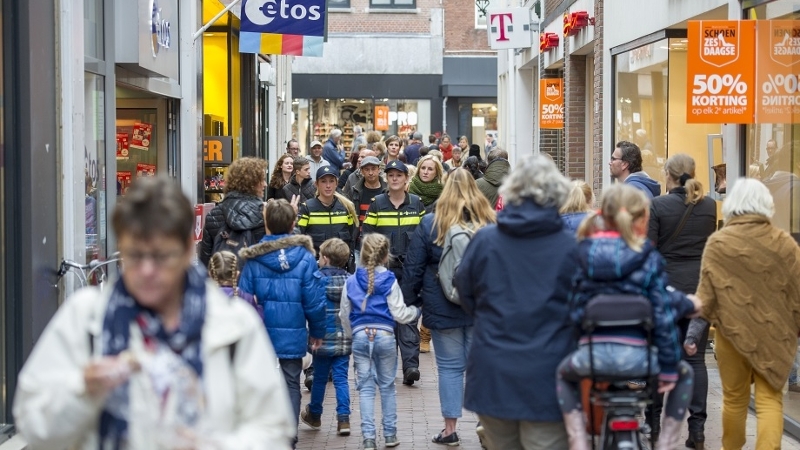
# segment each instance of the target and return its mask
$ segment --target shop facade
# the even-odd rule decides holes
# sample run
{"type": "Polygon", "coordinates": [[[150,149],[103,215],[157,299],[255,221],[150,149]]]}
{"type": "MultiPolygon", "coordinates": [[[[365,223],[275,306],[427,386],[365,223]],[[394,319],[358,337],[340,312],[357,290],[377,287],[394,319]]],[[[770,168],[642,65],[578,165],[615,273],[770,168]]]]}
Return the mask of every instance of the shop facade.
{"type": "Polygon", "coordinates": [[[469,143],[479,145],[483,151],[490,139],[496,139],[498,135],[497,80],[497,55],[489,56],[444,56],[441,92],[445,105],[444,128],[455,141],[461,136],[466,136],[469,143]]]}

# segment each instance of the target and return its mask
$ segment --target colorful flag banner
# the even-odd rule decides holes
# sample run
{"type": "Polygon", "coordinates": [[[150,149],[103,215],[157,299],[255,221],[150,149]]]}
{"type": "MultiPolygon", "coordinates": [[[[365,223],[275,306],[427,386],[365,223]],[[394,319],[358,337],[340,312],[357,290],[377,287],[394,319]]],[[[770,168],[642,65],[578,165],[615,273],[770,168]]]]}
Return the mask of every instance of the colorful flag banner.
{"type": "Polygon", "coordinates": [[[240,33],[240,53],[255,53],[321,57],[325,32],[325,23],[326,5],[325,0],[243,0],[240,33]]]}

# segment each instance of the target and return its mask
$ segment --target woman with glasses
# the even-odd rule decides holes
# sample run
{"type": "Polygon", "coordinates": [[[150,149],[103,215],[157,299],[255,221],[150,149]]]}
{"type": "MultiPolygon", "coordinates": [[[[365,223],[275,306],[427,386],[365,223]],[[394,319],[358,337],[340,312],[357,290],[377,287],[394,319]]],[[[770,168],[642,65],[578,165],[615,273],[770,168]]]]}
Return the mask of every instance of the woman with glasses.
{"type": "Polygon", "coordinates": [[[260,241],[265,233],[263,218],[261,212],[265,191],[267,184],[266,180],[267,162],[261,158],[245,157],[234,161],[229,167],[224,190],[224,198],[206,217],[199,257],[202,263],[207,266],[214,251],[215,237],[226,227],[228,231],[249,234],[247,245],[252,245],[260,241]]]}
{"type": "Polygon", "coordinates": [[[294,430],[287,390],[279,372],[274,369],[276,358],[263,325],[252,307],[238,299],[228,297],[194,265],[194,215],[192,205],[175,182],[165,178],[139,178],[117,204],[111,220],[125,266],[120,278],[107,290],[83,289],[71,296],[57,312],[38,341],[19,376],[13,411],[18,431],[31,448],[65,448],[86,450],[180,448],[270,448],[289,450],[294,430]]]}

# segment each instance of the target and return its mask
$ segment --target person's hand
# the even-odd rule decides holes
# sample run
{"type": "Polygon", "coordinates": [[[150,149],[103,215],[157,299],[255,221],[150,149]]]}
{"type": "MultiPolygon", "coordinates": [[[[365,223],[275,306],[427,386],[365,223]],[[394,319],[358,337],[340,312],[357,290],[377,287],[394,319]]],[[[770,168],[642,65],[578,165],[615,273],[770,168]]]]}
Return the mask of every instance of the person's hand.
{"type": "Polygon", "coordinates": [[[694,313],[689,316],[691,318],[696,318],[701,316],[702,312],[702,308],[703,304],[700,298],[693,294],[686,295],[693,304],[694,306],[694,313]]]}
{"type": "Polygon", "coordinates": [[[87,394],[94,397],[102,397],[106,395],[114,389],[127,381],[132,373],[140,368],[127,354],[122,354],[118,356],[108,356],[92,362],[84,368],[84,383],[87,394]]]}
{"type": "Polygon", "coordinates": [[[312,352],[316,351],[317,350],[322,346],[323,340],[320,338],[311,338],[311,346],[312,352]]]}
{"type": "Polygon", "coordinates": [[[685,351],[688,356],[692,356],[696,354],[697,350],[697,345],[694,343],[684,343],[683,347],[685,351]]]}
{"type": "Polygon", "coordinates": [[[298,207],[300,196],[298,195],[292,195],[292,197],[290,203],[295,213],[295,215],[298,214],[298,207]]]}
{"type": "Polygon", "coordinates": [[[658,393],[661,394],[669,392],[675,388],[676,384],[675,382],[669,382],[659,381],[658,389],[658,393]]]}

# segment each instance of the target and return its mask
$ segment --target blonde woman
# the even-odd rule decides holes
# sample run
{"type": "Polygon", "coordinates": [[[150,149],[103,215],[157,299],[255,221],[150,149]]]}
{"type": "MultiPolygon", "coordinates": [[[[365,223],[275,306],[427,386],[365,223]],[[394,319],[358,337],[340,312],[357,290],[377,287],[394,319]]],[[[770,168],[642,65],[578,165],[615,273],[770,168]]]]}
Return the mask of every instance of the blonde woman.
{"type": "Polygon", "coordinates": [[[429,154],[419,160],[417,168],[417,172],[411,180],[409,188],[409,192],[419,196],[426,208],[426,211],[430,211],[433,204],[439,197],[443,190],[443,169],[440,161],[436,157],[429,154]]]}
{"type": "Polygon", "coordinates": [[[423,325],[430,330],[436,351],[435,355],[439,377],[439,395],[445,428],[432,439],[434,443],[453,446],[460,443],[456,429],[457,419],[461,417],[464,394],[464,377],[467,361],[467,353],[472,341],[473,319],[459,306],[446,299],[437,278],[438,266],[447,232],[454,224],[477,230],[496,221],[495,214],[487,199],[481,194],[471,174],[466,169],[458,169],[451,173],[438,200],[435,213],[426,215],[412,237],[405,264],[402,286],[405,298],[418,300],[424,308],[423,325]]]}
{"type": "MultiPolygon", "coordinates": [[[[304,202],[299,205],[297,227],[302,234],[309,235],[312,239],[315,252],[319,254],[320,245],[329,238],[339,238],[347,242],[352,254],[359,224],[358,217],[354,204],[344,196],[336,192],[338,180],[334,167],[325,166],[318,169],[316,175],[316,196],[304,202]]],[[[351,273],[355,268],[351,266],[351,273]]]]}
{"type": "Polygon", "coordinates": [[[580,224],[592,207],[594,200],[594,195],[592,189],[588,184],[580,180],[574,180],[571,184],[571,188],[565,204],[560,208],[559,212],[564,223],[564,227],[574,233],[576,232],[580,224]]]}

